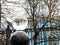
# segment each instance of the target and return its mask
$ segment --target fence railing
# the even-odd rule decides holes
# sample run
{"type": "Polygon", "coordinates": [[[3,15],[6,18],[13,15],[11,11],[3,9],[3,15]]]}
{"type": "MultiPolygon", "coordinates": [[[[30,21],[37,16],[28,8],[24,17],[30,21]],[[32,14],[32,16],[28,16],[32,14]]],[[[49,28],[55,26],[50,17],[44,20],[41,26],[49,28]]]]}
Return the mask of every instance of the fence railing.
{"type": "MultiPolygon", "coordinates": [[[[50,27],[42,29],[42,32],[41,30],[38,36],[37,43],[37,45],[55,45],[53,44],[57,45],[60,45],[60,27],[56,28],[58,27],[52,27],[51,26],[51,30],[48,31],[48,29],[50,28],[50,27]],[[45,35],[44,37],[43,32],[46,31],[46,34],[48,34],[49,31],[51,32],[52,33],[50,37],[48,35],[45,35]],[[54,30],[52,30],[53,28],[54,30]],[[55,28],[56,29],[54,29],[54,28],[55,28]],[[44,29],[45,29],[46,30],[44,30],[44,29]],[[53,34],[55,35],[52,35],[53,34]]],[[[10,34],[14,32],[15,31],[10,30],[9,27],[9,25],[7,29],[3,31],[4,30],[0,30],[0,45],[9,45],[9,40],[10,34]]],[[[30,38],[30,45],[34,45],[34,41],[32,37],[34,36],[34,32],[33,28],[27,28],[29,29],[25,29],[25,30],[29,36],[30,38]]],[[[40,29],[39,27],[38,29],[40,29]]]]}

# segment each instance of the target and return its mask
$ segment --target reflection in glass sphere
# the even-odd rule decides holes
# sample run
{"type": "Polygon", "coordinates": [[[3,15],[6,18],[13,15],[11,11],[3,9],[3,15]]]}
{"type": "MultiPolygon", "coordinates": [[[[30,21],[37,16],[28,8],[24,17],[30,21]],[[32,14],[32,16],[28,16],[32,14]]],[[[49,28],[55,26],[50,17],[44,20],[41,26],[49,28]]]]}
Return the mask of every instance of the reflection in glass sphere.
{"type": "Polygon", "coordinates": [[[14,17],[13,18],[13,27],[17,30],[24,30],[26,27],[28,22],[26,17],[23,15],[18,15],[14,17]]]}
{"type": "Polygon", "coordinates": [[[4,18],[1,18],[1,30],[5,30],[7,27],[7,23],[4,18]]]}

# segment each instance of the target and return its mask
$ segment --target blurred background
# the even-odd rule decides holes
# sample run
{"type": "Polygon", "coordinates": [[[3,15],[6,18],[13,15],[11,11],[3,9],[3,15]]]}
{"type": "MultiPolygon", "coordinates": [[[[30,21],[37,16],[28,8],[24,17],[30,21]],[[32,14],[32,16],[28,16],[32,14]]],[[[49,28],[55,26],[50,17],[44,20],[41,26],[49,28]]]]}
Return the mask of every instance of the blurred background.
{"type": "MultiPolygon", "coordinates": [[[[60,0],[0,0],[0,45],[10,45],[9,41],[10,35],[16,31],[20,31],[22,30],[18,30],[14,29],[13,25],[12,27],[13,21],[10,20],[14,20],[14,16],[15,17],[18,15],[22,15],[26,17],[28,21],[27,27],[23,30],[21,31],[24,31],[29,35],[30,41],[29,45],[60,45],[60,0]]],[[[19,23],[24,22],[22,23],[26,22],[23,20],[19,22],[19,21],[16,20],[18,24],[18,21],[19,23]]],[[[21,17],[16,17],[19,18],[21,17]]]]}

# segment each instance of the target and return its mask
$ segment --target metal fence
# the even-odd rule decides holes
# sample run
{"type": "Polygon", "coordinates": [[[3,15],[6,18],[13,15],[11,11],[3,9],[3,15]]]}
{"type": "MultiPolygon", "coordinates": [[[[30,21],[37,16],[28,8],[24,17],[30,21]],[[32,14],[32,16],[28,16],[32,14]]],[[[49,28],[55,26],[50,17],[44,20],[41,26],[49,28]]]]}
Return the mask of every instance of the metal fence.
{"type": "MultiPolygon", "coordinates": [[[[40,45],[60,45],[60,30],[53,30],[49,31],[45,30],[46,31],[43,30],[41,31],[40,32],[37,39],[37,43],[35,44],[40,45]]],[[[8,27],[5,31],[1,30],[0,33],[0,45],[9,45],[9,41],[8,40],[12,31],[13,34],[14,31],[9,30],[9,29],[8,27]]],[[[32,29],[29,30],[29,29],[26,31],[29,36],[30,40],[30,41],[29,45],[34,45],[34,40],[32,38],[34,35],[34,30],[32,29]]]]}

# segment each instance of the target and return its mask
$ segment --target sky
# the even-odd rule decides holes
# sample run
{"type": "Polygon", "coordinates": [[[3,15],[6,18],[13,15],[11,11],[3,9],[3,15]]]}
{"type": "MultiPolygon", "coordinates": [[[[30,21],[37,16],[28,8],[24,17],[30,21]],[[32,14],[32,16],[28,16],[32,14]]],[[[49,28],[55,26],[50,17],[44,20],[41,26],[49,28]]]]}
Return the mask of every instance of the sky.
{"type": "MultiPolygon", "coordinates": [[[[3,9],[4,7],[9,8],[10,11],[11,11],[17,15],[19,14],[19,11],[22,14],[26,13],[26,11],[22,8],[24,6],[25,7],[24,3],[25,3],[25,0],[6,0],[10,2],[15,2],[18,3],[18,4],[8,3],[6,2],[6,5],[8,5],[8,7],[7,6],[2,6],[3,9]],[[18,5],[18,4],[20,4],[18,5]],[[17,14],[16,13],[17,13],[17,14]]],[[[45,13],[48,14],[48,7],[47,6],[44,6],[46,8],[42,9],[42,7],[40,7],[40,12],[45,14],[45,13]],[[42,11],[42,10],[44,10],[42,11]]],[[[59,11],[59,15],[60,15],[60,11],[59,11]]],[[[44,4],[44,2],[41,3],[44,4]]],[[[60,6],[58,8],[60,8],[60,6]]],[[[3,10],[4,11],[5,9],[3,10]]],[[[59,1],[60,2],[60,0],[59,1]]],[[[2,5],[4,5],[2,4],[2,5]]]]}

